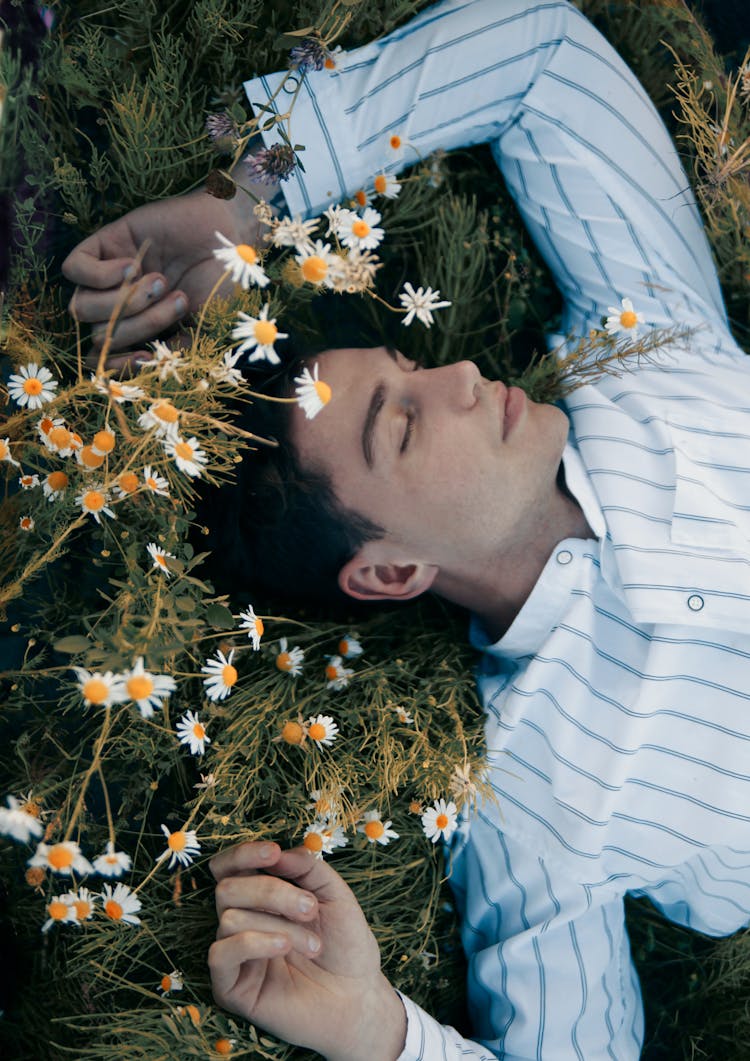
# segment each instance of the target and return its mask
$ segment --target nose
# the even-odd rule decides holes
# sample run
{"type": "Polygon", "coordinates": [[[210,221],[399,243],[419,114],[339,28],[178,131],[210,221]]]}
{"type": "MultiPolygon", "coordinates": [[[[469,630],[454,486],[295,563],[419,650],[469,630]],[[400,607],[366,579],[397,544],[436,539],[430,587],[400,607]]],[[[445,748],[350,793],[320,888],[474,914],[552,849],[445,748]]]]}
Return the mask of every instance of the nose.
{"type": "Polygon", "coordinates": [[[436,394],[451,407],[458,409],[470,409],[476,404],[481,384],[482,378],[478,368],[472,361],[464,360],[433,369],[429,372],[433,377],[432,381],[436,394]]]}

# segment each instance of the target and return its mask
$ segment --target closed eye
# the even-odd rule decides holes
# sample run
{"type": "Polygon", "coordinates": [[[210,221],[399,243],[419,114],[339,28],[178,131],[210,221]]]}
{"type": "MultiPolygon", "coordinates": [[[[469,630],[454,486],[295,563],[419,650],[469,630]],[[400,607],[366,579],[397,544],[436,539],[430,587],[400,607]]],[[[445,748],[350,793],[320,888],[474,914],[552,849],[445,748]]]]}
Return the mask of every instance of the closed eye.
{"type": "Polygon", "coordinates": [[[406,413],[406,427],[400,447],[399,454],[404,454],[408,447],[411,437],[415,420],[415,415],[414,410],[410,408],[406,413]]]}

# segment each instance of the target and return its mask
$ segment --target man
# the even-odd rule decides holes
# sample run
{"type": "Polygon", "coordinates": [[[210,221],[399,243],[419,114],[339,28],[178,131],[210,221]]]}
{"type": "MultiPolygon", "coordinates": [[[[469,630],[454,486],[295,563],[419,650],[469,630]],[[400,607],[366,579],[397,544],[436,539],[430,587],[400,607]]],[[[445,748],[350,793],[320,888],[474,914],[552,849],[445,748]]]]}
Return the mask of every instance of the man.
{"type": "MultiPolygon", "coordinates": [[[[696,331],[652,365],[578,389],[562,411],[482,378],[470,362],[425,371],[386,349],[325,351],[317,361],[334,394],[325,414],[308,423],[295,411],[289,429],[295,462],[325,478],[343,512],[357,514],[363,527],[335,575],[342,590],[359,599],[408,599],[430,588],[473,611],[472,641],[485,651],[478,684],[487,709],[488,776],[498,798],[465,817],[452,845],[452,882],[461,908],[475,1042],[464,1039],[392,991],[380,972],[377,948],[352,895],[331,867],[273,844],[246,844],[213,859],[220,925],[209,959],[217,1001],[283,1037],[335,1059],[635,1059],[643,1039],[642,1008],[624,924],[624,894],[646,895],[672,920],[714,935],[733,933],[750,919],[750,722],[747,718],[750,579],[748,362],[730,335],[705,235],[673,146],[640,85],[594,28],[564,0],[445,0],[386,38],[344,57],[336,77],[310,75],[293,118],[306,133],[305,172],[283,189],[290,211],[316,212],[388,165],[384,144],[392,132],[426,152],[488,140],[511,193],[564,293],[564,332],[585,335],[621,298],[630,297],[648,326],[686,325],[696,331]]],[[[216,227],[239,240],[238,207],[196,197],[144,208],[87,240],[65,264],[68,277],[86,288],[76,296],[80,317],[104,322],[122,272],[142,237],[153,234],[156,248],[119,342],[132,345],[180,317],[180,293],[192,309],[205,293],[210,263],[186,236],[171,258],[168,241],[173,216],[204,217],[204,248],[216,227]],[[149,304],[147,286],[164,277],[173,291],[149,304]]],[[[259,100],[276,86],[272,77],[249,84],[249,99],[259,100]]],[[[622,307],[621,327],[635,323],[622,307]]]]}

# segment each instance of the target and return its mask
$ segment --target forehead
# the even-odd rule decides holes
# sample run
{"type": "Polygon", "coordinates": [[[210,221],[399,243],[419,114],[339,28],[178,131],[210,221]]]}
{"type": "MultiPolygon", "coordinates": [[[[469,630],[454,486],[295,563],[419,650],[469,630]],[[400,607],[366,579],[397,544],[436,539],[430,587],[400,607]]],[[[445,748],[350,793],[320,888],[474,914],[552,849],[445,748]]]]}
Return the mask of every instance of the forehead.
{"type": "Polygon", "coordinates": [[[319,467],[326,471],[338,463],[355,464],[366,469],[361,443],[361,434],[374,388],[388,366],[392,364],[392,354],[384,347],[367,348],[344,348],[327,350],[306,362],[311,372],[318,363],[319,375],[331,388],[331,399],[322,411],[311,421],[306,418],[301,408],[295,407],[292,412],[291,439],[298,457],[303,466],[319,467]]]}

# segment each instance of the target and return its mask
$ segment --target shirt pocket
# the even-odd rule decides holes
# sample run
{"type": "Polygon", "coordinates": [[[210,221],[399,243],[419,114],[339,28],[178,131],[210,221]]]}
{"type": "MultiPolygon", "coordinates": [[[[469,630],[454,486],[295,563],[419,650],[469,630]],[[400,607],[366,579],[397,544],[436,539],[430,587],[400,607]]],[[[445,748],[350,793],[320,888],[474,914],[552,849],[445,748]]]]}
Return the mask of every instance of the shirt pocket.
{"type": "Polygon", "coordinates": [[[737,552],[747,554],[750,541],[750,415],[723,409],[720,420],[715,414],[710,417],[701,414],[692,424],[668,422],[674,452],[675,470],[675,491],[670,536],[673,544],[737,552]]]}

